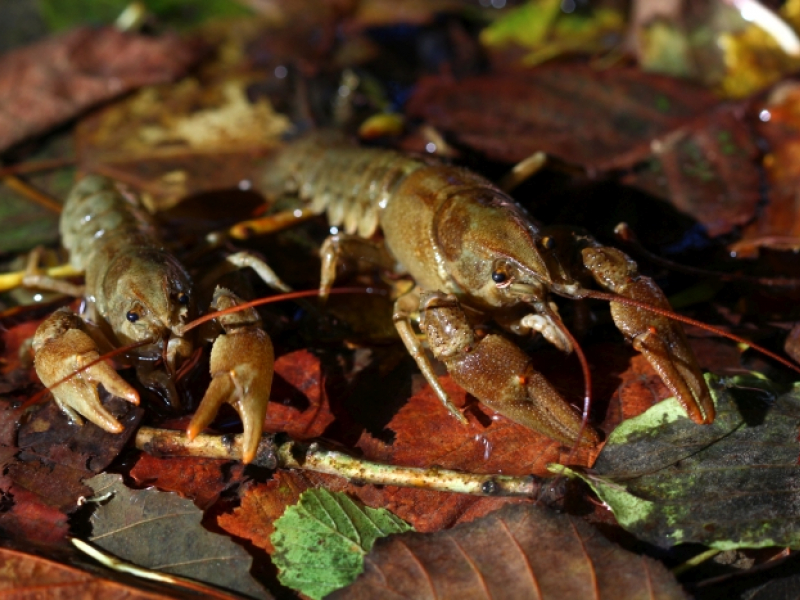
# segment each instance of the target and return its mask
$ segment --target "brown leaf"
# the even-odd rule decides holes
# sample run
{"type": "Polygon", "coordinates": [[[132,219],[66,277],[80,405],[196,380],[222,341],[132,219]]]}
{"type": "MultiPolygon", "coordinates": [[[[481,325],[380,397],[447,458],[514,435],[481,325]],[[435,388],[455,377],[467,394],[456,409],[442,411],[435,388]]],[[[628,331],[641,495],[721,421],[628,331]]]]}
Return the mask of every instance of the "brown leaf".
{"type": "Polygon", "coordinates": [[[198,508],[204,510],[212,506],[224,491],[242,482],[244,478],[244,465],[221,460],[183,457],[157,458],[143,452],[129,473],[139,485],[152,485],[163,491],[174,492],[193,501],[198,508]]]}
{"type": "Polygon", "coordinates": [[[539,151],[592,170],[627,167],[649,155],[651,141],[685,124],[715,103],[714,95],[684,81],[623,68],[615,68],[599,71],[578,64],[546,66],[531,70],[467,78],[457,81],[444,77],[421,79],[407,107],[409,116],[423,119],[463,143],[484,153],[491,159],[509,162],[517,162],[539,151]]]}
{"type": "Polygon", "coordinates": [[[15,550],[0,548],[0,559],[3,575],[0,579],[0,595],[11,600],[19,600],[35,598],[56,598],[63,600],[94,598],[136,600],[156,600],[176,597],[171,593],[159,593],[145,590],[94,575],[71,566],[15,550]]]}
{"type": "Polygon", "coordinates": [[[687,127],[672,133],[653,145],[653,156],[647,162],[646,168],[639,169],[625,181],[668,201],[683,213],[691,216],[705,227],[709,236],[713,237],[729,233],[753,219],[761,196],[762,176],[757,163],[759,153],[754,141],[753,133],[738,113],[740,109],[736,107],[727,107],[700,118],[687,127]]]}
{"type": "Polygon", "coordinates": [[[104,392],[101,398],[105,397],[104,403],[106,407],[119,421],[126,428],[119,434],[109,433],[91,424],[79,426],[71,422],[52,400],[45,401],[22,425],[19,430],[17,445],[24,451],[23,458],[28,455],[84,472],[84,477],[90,477],[106,468],[119,454],[135,431],[144,414],[144,409],[133,405],[121,399],[109,396],[104,392]]]}
{"type": "Polygon", "coordinates": [[[115,97],[140,86],[171,80],[181,75],[199,56],[198,49],[174,36],[149,37],[123,32],[110,27],[99,29],[83,28],[8,53],[0,59],[0,151],[27,137],[41,133],[77,115],[93,105],[115,97]]]}
{"type": "Polygon", "coordinates": [[[506,507],[478,521],[434,534],[406,533],[378,540],[373,549],[365,558],[365,571],[353,584],[332,594],[330,599],[391,598],[459,598],[465,600],[484,598],[532,598],[568,600],[590,598],[624,600],[630,598],[685,598],[683,591],[663,565],[651,559],[633,554],[614,545],[589,526],[573,517],[556,514],[538,506],[524,505],[506,507]]]}

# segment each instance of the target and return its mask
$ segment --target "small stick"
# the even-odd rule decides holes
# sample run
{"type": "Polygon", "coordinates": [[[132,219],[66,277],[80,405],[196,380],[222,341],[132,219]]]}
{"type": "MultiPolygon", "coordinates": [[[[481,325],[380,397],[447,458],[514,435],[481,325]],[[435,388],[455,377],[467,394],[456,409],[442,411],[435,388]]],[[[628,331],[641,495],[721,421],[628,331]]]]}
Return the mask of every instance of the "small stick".
{"type": "MultiPolygon", "coordinates": [[[[538,496],[542,486],[542,480],[534,476],[514,476],[466,473],[434,467],[428,469],[389,465],[352,457],[342,452],[325,447],[318,442],[306,443],[290,440],[275,444],[275,435],[263,435],[253,464],[270,468],[300,469],[336,475],[358,484],[391,485],[403,487],[412,487],[482,496],[538,496]]],[[[191,443],[184,432],[180,431],[142,427],[136,434],[135,447],[157,456],[192,456],[234,460],[241,460],[241,435],[216,435],[200,434],[191,443]]]]}
{"type": "Polygon", "coordinates": [[[32,186],[24,181],[13,175],[8,175],[2,178],[2,182],[8,187],[15,191],[27,199],[56,213],[60,214],[63,208],[61,204],[50,196],[32,186]]]}
{"type": "Polygon", "coordinates": [[[0,168],[0,178],[4,178],[11,175],[18,175],[43,172],[54,170],[73,165],[75,164],[75,159],[69,158],[50,159],[24,162],[0,168]]]}
{"type": "MultiPolygon", "coordinates": [[[[29,272],[26,270],[4,273],[0,273],[0,291],[7,291],[22,286],[24,277],[29,272]]],[[[76,270],[69,264],[66,264],[43,269],[43,275],[46,277],[60,279],[74,277],[83,275],[83,271],[76,270]]]]}

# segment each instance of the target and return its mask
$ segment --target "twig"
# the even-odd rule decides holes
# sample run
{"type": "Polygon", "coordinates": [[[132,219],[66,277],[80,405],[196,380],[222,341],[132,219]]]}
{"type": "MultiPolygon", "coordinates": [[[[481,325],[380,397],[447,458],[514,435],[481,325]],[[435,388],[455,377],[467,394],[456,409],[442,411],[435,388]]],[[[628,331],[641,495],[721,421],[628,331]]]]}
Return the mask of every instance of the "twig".
{"type": "Polygon", "coordinates": [[[2,181],[6,186],[15,191],[27,199],[56,213],[61,213],[62,209],[62,205],[50,196],[32,186],[24,181],[13,175],[7,175],[2,178],[2,181]]]}
{"type": "MultiPolygon", "coordinates": [[[[415,487],[434,490],[484,496],[538,496],[542,486],[542,480],[534,476],[513,476],[486,474],[472,474],[432,467],[427,469],[389,465],[352,457],[342,452],[324,447],[320,442],[304,443],[289,439],[276,444],[274,435],[263,435],[253,464],[270,468],[301,469],[336,475],[358,484],[392,485],[403,487],[415,487]]],[[[241,435],[200,435],[190,443],[184,432],[143,427],[137,433],[135,444],[137,448],[158,456],[191,456],[241,460],[241,435]]]]}

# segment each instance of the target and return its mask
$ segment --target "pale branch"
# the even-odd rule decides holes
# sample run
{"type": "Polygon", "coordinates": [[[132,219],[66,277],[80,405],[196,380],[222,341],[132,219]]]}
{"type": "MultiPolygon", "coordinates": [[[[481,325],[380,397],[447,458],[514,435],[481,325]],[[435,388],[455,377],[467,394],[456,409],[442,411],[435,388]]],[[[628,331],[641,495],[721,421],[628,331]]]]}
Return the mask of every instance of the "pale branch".
{"type": "MultiPolygon", "coordinates": [[[[354,457],[327,447],[318,442],[305,443],[292,440],[281,434],[275,435],[265,434],[262,438],[253,464],[271,469],[280,468],[307,470],[339,476],[357,484],[392,485],[484,496],[538,496],[542,490],[542,479],[534,476],[512,476],[492,474],[473,474],[433,467],[429,468],[404,467],[379,463],[354,457]]],[[[141,427],[137,434],[135,444],[137,448],[157,456],[186,456],[241,460],[241,435],[199,435],[191,442],[183,431],[141,427]]]]}

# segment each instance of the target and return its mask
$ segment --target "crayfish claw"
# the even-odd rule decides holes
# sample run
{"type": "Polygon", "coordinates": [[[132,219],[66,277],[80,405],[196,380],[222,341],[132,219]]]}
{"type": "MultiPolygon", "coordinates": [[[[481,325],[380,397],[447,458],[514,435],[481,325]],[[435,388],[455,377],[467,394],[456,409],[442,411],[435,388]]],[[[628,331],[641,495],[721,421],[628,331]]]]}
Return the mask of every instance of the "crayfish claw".
{"type": "MultiPolygon", "coordinates": [[[[714,404],[698,363],[690,347],[681,325],[668,317],[643,308],[611,301],[610,308],[612,317],[617,327],[647,359],[693,421],[699,424],[710,424],[715,418],[714,404]]],[[[650,278],[638,274],[635,262],[622,252],[611,247],[590,247],[582,250],[584,264],[600,285],[621,296],[637,301],[641,305],[672,312],[672,308],[660,287],[650,278]]]]}
{"type": "Polygon", "coordinates": [[[694,356],[685,354],[687,347],[664,338],[655,327],[633,339],[633,347],[644,355],[679,402],[687,412],[688,416],[697,424],[709,424],[715,419],[715,408],[707,387],[695,364],[693,369],[694,356]]]}
{"type": "Polygon", "coordinates": [[[97,344],[83,329],[83,322],[68,309],[60,309],[54,313],[39,326],[34,337],[35,367],[37,374],[44,385],[49,388],[58,406],[75,424],[82,424],[81,416],[108,432],[119,433],[124,429],[118,421],[100,402],[97,388],[100,383],[111,394],[138,405],[139,396],[135,389],[122,379],[110,365],[100,360],[97,344]]]}
{"type": "Polygon", "coordinates": [[[435,357],[445,363],[452,379],[487,406],[514,421],[569,446],[593,447],[601,440],[596,431],[589,425],[584,426],[580,416],[543,375],[534,369],[528,356],[516,345],[502,336],[491,334],[478,341],[456,297],[438,292],[424,292],[421,297],[420,308],[422,315],[421,326],[427,335],[431,349],[435,357]]]}
{"type": "MultiPolygon", "coordinates": [[[[188,439],[193,439],[211,423],[223,403],[229,403],[240,416],[243,426],[242,462],[248,463],[254,459],[263,429],[273,375],[274,353],[270,337],[260,328],[260,319],[255,309],[250,308],[241,311],[221,316],[219,320],[225,332],[215,340],[211,353],[210,364],[212,380],[187,430],[188,439]]],[[[218,310],[237,306],[242,302],[235,294],[219,286],[214,293],[213,307],[218,310]]]]}

